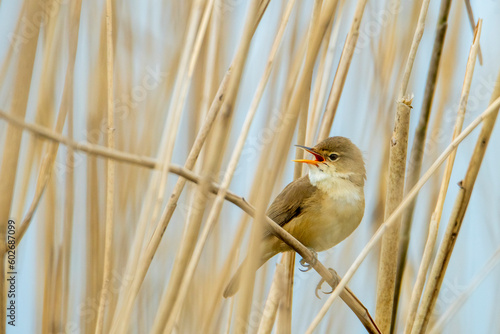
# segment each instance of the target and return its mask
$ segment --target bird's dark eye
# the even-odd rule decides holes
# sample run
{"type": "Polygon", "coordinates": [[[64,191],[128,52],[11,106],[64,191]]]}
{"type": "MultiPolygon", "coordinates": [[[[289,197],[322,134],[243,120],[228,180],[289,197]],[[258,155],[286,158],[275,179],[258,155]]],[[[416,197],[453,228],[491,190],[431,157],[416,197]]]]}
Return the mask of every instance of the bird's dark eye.
{"type": "Polygon", "coordinates": [[[333,161],[337,160],[339,156],[337,155],[339,154],[333,153],[329,155],[329,159],[332,161],[333,161]]]}

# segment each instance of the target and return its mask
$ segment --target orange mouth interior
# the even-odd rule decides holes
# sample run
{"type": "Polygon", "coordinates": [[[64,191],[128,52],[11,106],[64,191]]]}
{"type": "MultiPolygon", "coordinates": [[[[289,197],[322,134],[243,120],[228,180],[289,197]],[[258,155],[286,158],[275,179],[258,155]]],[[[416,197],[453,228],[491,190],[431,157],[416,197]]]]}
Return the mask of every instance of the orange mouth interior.
{"type": "Polygon", "coordinates": [[[314,155],[315,160],[301,159],[292,160],[292,161],[316,165],[320,164],[320,163],[325,161],[324,157],[321,155],[320,155],[309,149],[303,148],[308,152],[314,155]]]}

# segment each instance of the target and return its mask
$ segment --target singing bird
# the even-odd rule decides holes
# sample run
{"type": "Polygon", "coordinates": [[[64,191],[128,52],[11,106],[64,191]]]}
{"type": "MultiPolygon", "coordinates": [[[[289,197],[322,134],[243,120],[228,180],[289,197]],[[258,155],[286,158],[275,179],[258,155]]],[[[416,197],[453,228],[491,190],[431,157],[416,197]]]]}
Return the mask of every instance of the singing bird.
{"type": "MultiPolygon", "coordinates": [[[[295,145],[314,155],[314,160],[303,159],[294,161],[308,164],[309,168],[308,174],[288,184],[276,198],[267,211],[267,215],[307,247],[317,252],[323,251],[331,248],[346,238],[360,225],[364,212],[364,185],[366,177],[366,172],[362,154],[358,147],[351,142],[348,138],[338,136],[325,139],[312,148],[299,145],[295,145]]],[[[259,257],[256,270],[272,257],[279,253],[291,250],[289,246],[266,230],[259,247],[259,257]]],[[[223,294],[226,298],[233,295],[237,292],[243,265],[242,264],[227,286],[223,294]]]]}

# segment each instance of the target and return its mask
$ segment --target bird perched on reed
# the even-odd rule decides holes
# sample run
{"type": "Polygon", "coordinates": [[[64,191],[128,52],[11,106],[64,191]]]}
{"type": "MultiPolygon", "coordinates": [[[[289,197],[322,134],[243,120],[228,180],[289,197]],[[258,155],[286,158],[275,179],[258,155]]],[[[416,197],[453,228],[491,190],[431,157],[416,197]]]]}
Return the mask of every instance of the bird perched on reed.
{"type": "MultiPolygon", "coordinates": [[[[314,155],[314,160],[301,159],[293,161],[309,164],[309,174],[289,183],[273,202],[267,211],[267,215],[307,247],[317,252],[323,251],[331,248],[346,238],[360,225],[364,212],[364,185],[366,177],[366,172],[361,150],[347,138],[338,136],[325,139],[312,148],[299,145],[295,145],[314,155]]],[[[263,236],[260,245],[256,270],[276,254],[290,250],[290,247],[271,233],[267,232],[263,236]]],[[[238,289],[243,267],[243,263],[228,284],[223,294],[226,298],[235,294],[238,289]]]]}

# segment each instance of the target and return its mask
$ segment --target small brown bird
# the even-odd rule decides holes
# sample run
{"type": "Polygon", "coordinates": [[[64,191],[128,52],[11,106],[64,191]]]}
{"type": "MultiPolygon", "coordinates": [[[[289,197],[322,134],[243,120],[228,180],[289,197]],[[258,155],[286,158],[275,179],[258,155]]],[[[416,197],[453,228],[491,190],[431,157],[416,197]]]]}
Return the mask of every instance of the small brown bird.
{"type": "MultiPolygon", "coordinates": [[[[291,234],[307,247],[318,252],[330,249],[350,235],[360,225],[364,212],[364,183],[367,176],[361,151],[347,138],[338,136],[325,139],[312,148],[296,145],[314,155],[315,160],[293,160],[297,162],[307,163],[310,167],[308,175],[302,177],[287,185],[284,189],[276,198],[267,211],[267,215],[291,234]]],[[[257,269],[276,254],[291,250],[285,243],[267,231],[262,240],[258,265],[257,269]]],[[[233,295],[237,292],[243,265],[242,264],[227,286],[223,294],[226,298],[233,295]]]]}

